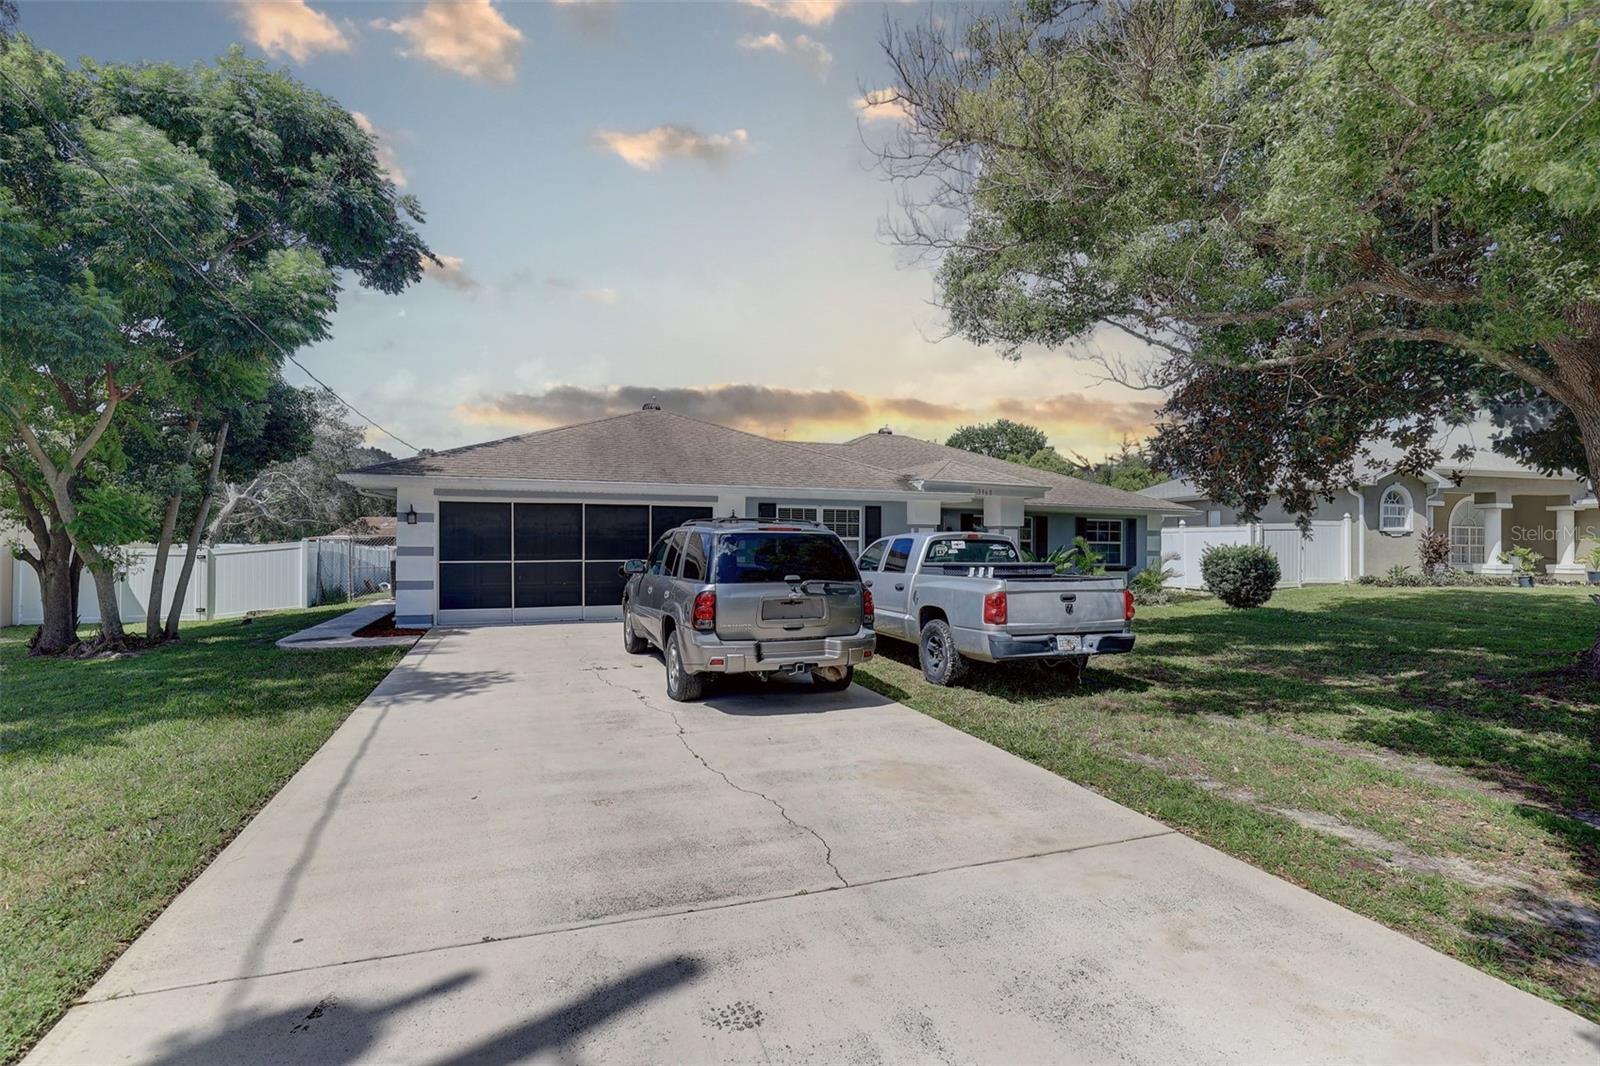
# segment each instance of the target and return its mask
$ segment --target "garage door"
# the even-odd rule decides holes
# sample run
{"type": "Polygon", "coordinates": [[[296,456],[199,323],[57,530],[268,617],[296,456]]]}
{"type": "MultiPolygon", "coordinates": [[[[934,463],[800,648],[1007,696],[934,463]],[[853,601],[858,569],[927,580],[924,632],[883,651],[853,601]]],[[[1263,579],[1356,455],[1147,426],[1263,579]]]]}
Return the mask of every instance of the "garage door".
{"type": "Polygon", "coordinates": [[[619,570],[625,560],[646,557],[656,536],[684,521],[711,516],[709,506],[441,501],[439,508],[440,536],[438,583],[440,621],[463,623],[618,617],[624,580],[619,570]]]}

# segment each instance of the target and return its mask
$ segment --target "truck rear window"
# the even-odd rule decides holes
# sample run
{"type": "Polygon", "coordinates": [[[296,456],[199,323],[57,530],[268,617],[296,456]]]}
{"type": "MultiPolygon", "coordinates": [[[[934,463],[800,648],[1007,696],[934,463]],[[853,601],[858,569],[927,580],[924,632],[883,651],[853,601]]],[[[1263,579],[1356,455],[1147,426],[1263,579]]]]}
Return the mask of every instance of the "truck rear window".
{"type": "Polygon", "coordinates": [[[929,541],[925,558],[926,563],[979,565],[998,563],[1021,562],[1021,555],[1011,542],[1001,539],[986,540],[982,539],[946,538],[929,541]]]}
{"type": "Polygon", "coordinates": [[[860,580],[855,563],[841,541],[832,535],[808,533],[752,533],[728,533],[719,538],[713,581],[724,584],[763,583],[780,583],[793,576],[803,581],[820,580],[854,582],[860,580]]]}

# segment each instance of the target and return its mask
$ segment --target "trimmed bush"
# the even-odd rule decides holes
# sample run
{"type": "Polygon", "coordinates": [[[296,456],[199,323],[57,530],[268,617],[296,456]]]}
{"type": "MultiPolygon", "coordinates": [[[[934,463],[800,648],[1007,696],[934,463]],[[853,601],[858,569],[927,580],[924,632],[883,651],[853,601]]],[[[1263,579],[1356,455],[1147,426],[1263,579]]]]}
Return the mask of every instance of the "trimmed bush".
{"type": "Polygon", "coordinates": [[[1215,545],[1202,554],[1201,569],[1206,587],[1227,605],[1236,608],[1258,607],[1269,601],[1281,576],[1277,558],[1264,547],[1241,545],[1215,545]]]}
{"type": "Polygon", "coordinates": [[[1156,567],[1148,567],[1138,572],[1128,583],[1136,604],[1140,606],[1164,605],[1172,601],[1171,592],[1164,585],[1165,580],[1172,575],[1172,569],[1164,564],[1156,567]]]}

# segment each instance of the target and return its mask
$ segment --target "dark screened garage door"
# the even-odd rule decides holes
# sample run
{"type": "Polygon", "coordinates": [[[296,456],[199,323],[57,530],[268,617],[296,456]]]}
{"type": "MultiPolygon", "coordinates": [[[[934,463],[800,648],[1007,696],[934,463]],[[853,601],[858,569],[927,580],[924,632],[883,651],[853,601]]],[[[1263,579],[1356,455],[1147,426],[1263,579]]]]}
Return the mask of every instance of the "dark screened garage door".
{"type": "Polygon", "coordinates": [[[661,505],[442,501],[440,507],[439,610],[471,613],[488,621],[497,617],[579,615],[587,608],[618,608],[625,581],[619,570],[625,560],[646,557],[658,533],[691,519],[710,517],[712,508],[661,505]]]}

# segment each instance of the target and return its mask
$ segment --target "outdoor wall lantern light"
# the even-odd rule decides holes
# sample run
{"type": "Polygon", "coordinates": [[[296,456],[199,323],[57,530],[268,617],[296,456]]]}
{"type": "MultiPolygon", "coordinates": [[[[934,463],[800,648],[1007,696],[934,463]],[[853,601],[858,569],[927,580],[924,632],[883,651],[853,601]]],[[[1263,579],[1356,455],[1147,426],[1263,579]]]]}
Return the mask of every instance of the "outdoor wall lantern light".
{"type": "Polygon", "coordinates": [[[418,518],[414,506],[409,506],[405,516],[406,524],[411,525],[417,524],[418,518]]]}

